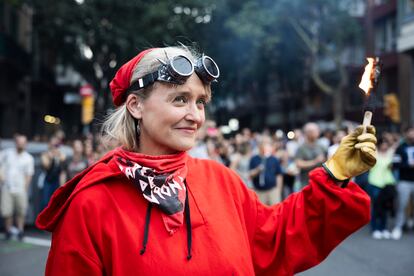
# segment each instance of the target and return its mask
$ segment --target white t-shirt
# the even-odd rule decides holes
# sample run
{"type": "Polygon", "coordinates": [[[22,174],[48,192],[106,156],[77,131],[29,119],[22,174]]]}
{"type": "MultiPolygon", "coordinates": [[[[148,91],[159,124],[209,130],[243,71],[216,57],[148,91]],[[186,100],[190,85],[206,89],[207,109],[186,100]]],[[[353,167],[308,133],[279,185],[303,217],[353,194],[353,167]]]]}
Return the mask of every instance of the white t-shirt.
{"type": "Polygon", "coordinates": [[[299,142],[294,140],[291,140],[286,143],[286,149],[290,158],[293,158],[296,154],[298,147],[299,149],[300,144],[299,142]]]}
{"type": "Polygon", "coordinates": [[[10,148],[12,149],[7,149],[0,153],[0,165],[2,170],[5,187],[8,188],[11,193],[21,193],[25,192],[25,180],[27,176],[32,176],[34,173],[34,159],[30,154],[25,151],[18,154],[15,148],[10,148]]]}

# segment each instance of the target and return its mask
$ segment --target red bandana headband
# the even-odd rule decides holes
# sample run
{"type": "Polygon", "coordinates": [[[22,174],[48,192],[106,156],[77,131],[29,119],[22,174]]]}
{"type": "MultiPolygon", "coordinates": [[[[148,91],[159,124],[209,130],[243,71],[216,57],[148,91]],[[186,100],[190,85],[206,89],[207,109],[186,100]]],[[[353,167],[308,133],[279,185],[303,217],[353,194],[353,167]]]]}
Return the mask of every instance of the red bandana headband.
{"type": "Polygon", "coordinates": [[[110,88],[115,106],[120,106],[125,100],[125,94],[130,85],[130,83],[133,71],[136,66],[141,60],[145,55],[156,48],[151,48],[141,52],[136,56],[132,59],[123,65],[121,67],[117,72],[113,79],[110,83],[110,88]]]}

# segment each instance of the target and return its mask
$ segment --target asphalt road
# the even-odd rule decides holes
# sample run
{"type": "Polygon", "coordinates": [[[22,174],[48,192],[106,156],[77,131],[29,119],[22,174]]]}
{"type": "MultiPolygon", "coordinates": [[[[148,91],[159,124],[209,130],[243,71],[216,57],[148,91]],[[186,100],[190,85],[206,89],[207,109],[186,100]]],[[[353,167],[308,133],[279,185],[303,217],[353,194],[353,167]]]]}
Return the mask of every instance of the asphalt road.
{"type": "Polygon", "coordinates": [[[320,265],[297,275],[304,276],[329,275],[342,276],[356,275],[367,276],[414,276],[414,231],[407,232],[399,241],[391,240],[375,240],[371,238],[368,228],[368,226],[348,238],[333,251],[320,265]]]}
{"type": "MultiPolygon", "coordinates": [[[[373,240],[370,236],[368,228],[364,228],[347,239],[318,266],[299,274],[301,276],[331,275],[340,276],[344,275],[381,276],[410,276],[414,275],[414,232],[412,231],[405,234],[400,241],[388,240],[373,240]]],[[[15,241],[0,241],[0,275],[5,276],[39,276],[44,274],[44,267],[48,252],[48,247],[32,244],[38,243],[36,239],[30,239],[30,237],[48,239],[47,235],[32,231],[28,234],[29,238],[23,243],[15,241]]]]}

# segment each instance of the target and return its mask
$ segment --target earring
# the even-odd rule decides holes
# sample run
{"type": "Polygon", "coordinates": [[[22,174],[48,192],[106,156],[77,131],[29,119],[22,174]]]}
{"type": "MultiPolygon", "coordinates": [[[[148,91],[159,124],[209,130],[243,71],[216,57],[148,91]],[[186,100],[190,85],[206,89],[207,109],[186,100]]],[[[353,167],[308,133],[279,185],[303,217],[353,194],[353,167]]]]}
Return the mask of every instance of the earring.
{"type": "Polygon", "coordinates": [[[140,130],[141,132],[140,127],[140,121],[142,120],[137,119],[136,122],[136,133],[138,137],[140,134],[140,130]]]}

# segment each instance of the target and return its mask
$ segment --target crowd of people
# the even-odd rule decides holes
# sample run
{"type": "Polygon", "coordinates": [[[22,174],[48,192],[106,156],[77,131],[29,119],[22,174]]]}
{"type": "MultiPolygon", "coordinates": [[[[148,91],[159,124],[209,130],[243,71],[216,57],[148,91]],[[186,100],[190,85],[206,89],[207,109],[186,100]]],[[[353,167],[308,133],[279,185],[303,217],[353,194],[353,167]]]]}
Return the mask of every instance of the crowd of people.
{"type": "Polygon", "coordinates": [[[8,240],[12,238],[13,229],[17,229],[17,239],[22,240],[24,236],[24,229],[25,219],[27,212],[30,193],[30,185],[35,182],[41,191],[40,205],[42,209],[46,207],[53,193],[61,186],[76,175],[97,161],[106,151],[102,144],[97,140],[98,138],[91,135],[82,139],[75,139],[66,141],[64,131],[58,131],[47,140],[47,150],[40,155],[40,171],[36,179],[32,179],[35,173],[35,160],[33,155],[28,152],[27,147],[27,136],[20,134],[15,134],[14,139],[15,146],[6,148],[0,151],[0,181],[1,193],[0,208],[5,230],[5,239],[8,240]]]}
{"type": "MultiPolygon", "coordinates": [[[[351,131],[350,127],[334,131],[326,130],[321,133],[318,124],[310,122],[286,135],[280,131],[273,133],[267,130],[260,132],[253,132],[246,127],[231,137],[223,136],[213,121],[208,121],[198,134],[198,144],[188,152],[193,157],[215,160],[234,170],[248,187],[254,190],[262,202],[269,205],[275,204],[307,185],[309,172],[323,163],[334,154],[342,138],[351,131]]],[[[15,224],[19,231],[18,238],[22,239],[24,235],[24,220],[28,205],[28,190],[31,182],[36,182],[42,191],[41,206],[46,207],[51,196],[56,189],[98,160],[109,150],[118,144],[104,145],[98,136],[90,135],[81,139],[68,140],[61,130],[49,138],[47,151],[43,152],[40,157],[42,171],[36,181],[32,181],[34,170],[34,158],[26,151],[27,137],[20,134],[15,135],[15,148],[3,149],[0,154],[1,212],[4,222],[6,239],[10,239],[14,215],[16,219],[15,224]],[[70,147],[70,152],[62,150],[62,146],[70,147]]],[[[413,215],[414,177],[414,127],[409,127],[403,134],[387,132],[377,133],[378,147],[377,164],[368,172],[353,179],[371,196],[372,205],[371,224],[373,239],[400,239],[404,229],[414,229],[413,215]],[[393,217],[393,224],[389,223],[389,217],[393,217]]]]}
{"type": "MultiPolygon", "coordinates": [[[[334,154],[342,138],[346,136],[351,130],[352,126],[341,129],[321,131],[317,123],[306,123],[301,129],[296,129],[290,133],[289,137],[280,131],[273,133],[269,131],[253,132],[248,129],[244,129],[233,137],[226,139],[215,130],[214,123],[210,122],[204,132],[200,133],[199,144],[189,152],[194,157],[213,159],[224,164],[237,172],[247,186],[255,190],[262,201],[270,205],[280,202],[290,194],[303,188],[308,182],[308,173],[313,169],[321,165],[334,154]]],[[[377,133],[378,143],[378,149],[377,164],[368,172],[355,178],[354,181],[358,184],[370,195],[372,203],[371,227],[373,239],[400,239],[404,229],[414,229],[413,213],[414,179],[414,127],[408,127],[403,134],[387,132],[377,133]],[[394,224],[387,223],[389,217],[394,217],[394,224]]]]}

